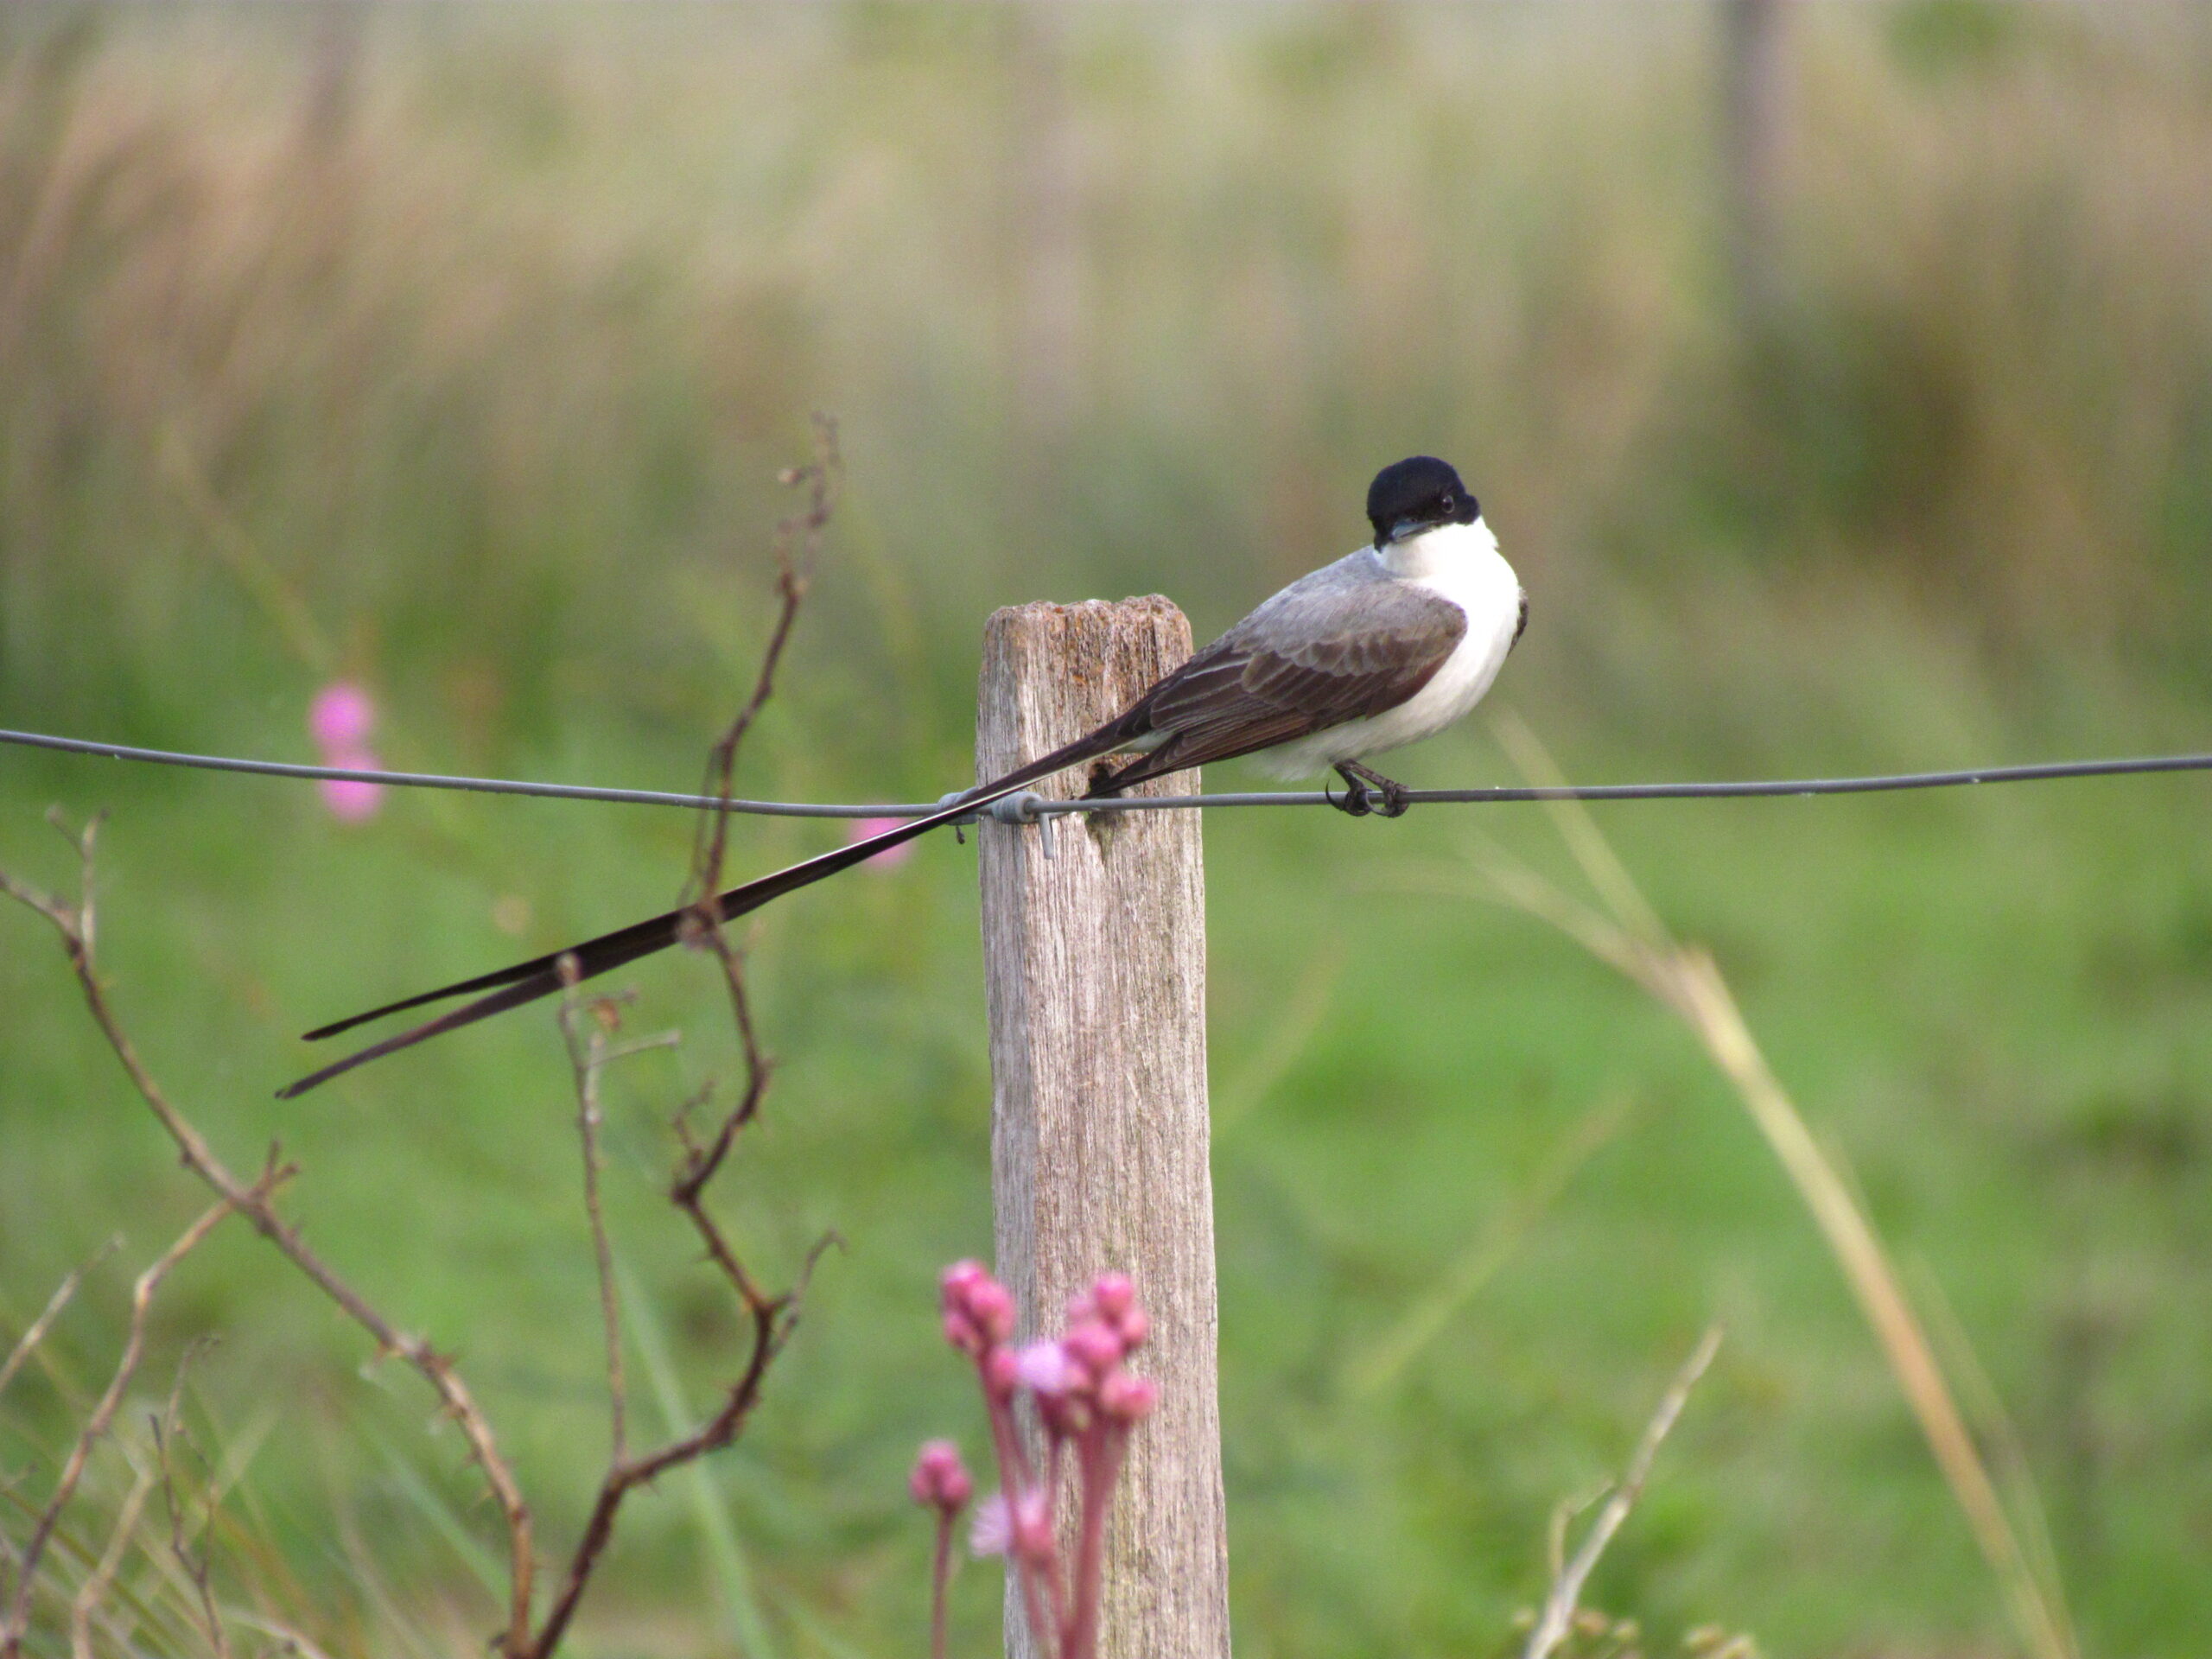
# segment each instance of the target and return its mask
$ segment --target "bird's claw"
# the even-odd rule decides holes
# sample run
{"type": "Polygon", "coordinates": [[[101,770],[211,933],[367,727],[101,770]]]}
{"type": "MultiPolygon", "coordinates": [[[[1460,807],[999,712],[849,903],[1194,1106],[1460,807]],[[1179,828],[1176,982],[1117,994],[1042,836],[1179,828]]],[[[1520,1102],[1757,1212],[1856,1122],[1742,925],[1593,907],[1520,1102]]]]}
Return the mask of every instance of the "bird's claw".
{"type": "Polygon", "coordinates": [[[1363,770],[1356,772],[1346,764],[1337,768],[1346,789],[1341,799],[1323,791],[1330,804],[1351,817],[1376,816],[1394,819],[1403,816],[1411,804],[1407,788],[1395,781],[1363,770]]]}

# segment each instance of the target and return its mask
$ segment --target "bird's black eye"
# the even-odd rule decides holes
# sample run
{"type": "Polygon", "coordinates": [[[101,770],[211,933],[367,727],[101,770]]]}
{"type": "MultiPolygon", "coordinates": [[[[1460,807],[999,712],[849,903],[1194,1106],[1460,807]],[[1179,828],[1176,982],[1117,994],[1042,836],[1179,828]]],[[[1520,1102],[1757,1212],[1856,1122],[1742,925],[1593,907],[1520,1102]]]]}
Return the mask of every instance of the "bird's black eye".
{"type": "Polygon", "coordinates": [[[1457,505],[1456,498],[1448,491],[1440,498],[1440,505],[1442,511],[1447,514],[1456,512],[1457,505]]]}

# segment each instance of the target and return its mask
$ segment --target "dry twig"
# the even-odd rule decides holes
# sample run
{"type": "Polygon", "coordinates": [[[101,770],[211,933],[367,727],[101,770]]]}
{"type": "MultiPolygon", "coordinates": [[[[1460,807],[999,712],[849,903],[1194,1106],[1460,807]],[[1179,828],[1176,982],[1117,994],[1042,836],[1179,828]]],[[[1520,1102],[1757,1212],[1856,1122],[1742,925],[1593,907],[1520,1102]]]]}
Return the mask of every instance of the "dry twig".
{"type": "Polygon", "coordinates": [[[1690,1393],[1716,1354],[1723,1334],[1720,1326],[1710,1326],[1673,1382],[1648,1424],[1619,1483],[1613,1488],[1575,1554],[1556,1571],[1543,1608],[1524,1650],[1523,1659],[1547,1659],[1569,1632],[1584,1586],[1640,1496],[1661,1446],[1680,1416],[1690,1393]]]}
{"type": "MultiPolygon", "coordinates": [[[[243,1183],[162,1090],[136,1052],[108,999],[95,957],[94,852],[98,819],[73,837],[79,859],[79,895],[73,906],[0,872],[0,893],[40,913],[60,936],[93,1019],[137,1093],[175,1146],[184,1166],[219,1195],[219,1201],[139,1282],[130,1342],[114,1382],[86,1427],[54,1499],[40,1516],[0,1637],[0,1659],[19,1654],[37,1561],[96,1442],[106,1431],[143,1349],[145,1309],[162,1277],[225,1216],[236,1210],[373,1339],[379,1353],[400,1356],[424,1378],[462,1431],[507,1527],[510,1581],[506,1624],[493,1645],[503,1659],[547,1659],[562,1643],[628,1496],[666,1471],[732,1444],[758,1402],[769,1365],[795,1325],[798,1300],[828,1237],[810,1252],[792,1289],[771,1294],[753,1278],[706,1206],[706,1192],[764,1100],[772,1068],[758,1039],[738,951],[724,936],[711,903],[727,845],[728,805],[702,827],[690,874],[701,900],[696,938],[716,954],[740,1040],[746,1076],[736,1100],[702,1142],[690,1132],[690,1117],[714,1096],[711,1083],[675,1117],[681,1152],[667,1192],[735,1294],[752,1332],[749,1354],[715,1412],[690,1433],[641,1454],[630,1454],[620,1301],[601,1192],[601,1078],[608,1063],[673,1038],[610,1044],[620,998],[564,999],[561,1016],[573,1069],[584,1163],[584,1201],[594,1251],[609,1395],[610,1457],[591,1513],[543,1620],[533,1627],[533,1525],[531,1513],[486,1416],[448,1357],[391,1323],[317,1255],[274,1207],[275,1189],[293,1173],[274,1153],[259,1180],[243,1183]]],[[[708,773],[717,799],[728,803],[737,749],[771,696],[842,475],[834,423],[817,418],[815,460],[783,478],[807,492],[805,506],[778,526],[779,611],[751,696],[714,747],[708,773]]],[[[207,1560],[188,1550],[168,1457],[168,1432],[157,1422],[158,1479],[169,1498],[171,1554],[194,1586],[209,1643],[226,1656],[228,1641],[211,1591],[207,1560]]],[[[73,1648],[89,1652],[89,1628],[154,1478],[142,1470],[107,1548],[75,1601],[73,1648]]],[[[35,1349],[76,1285],[73,1274],[10,1356],[3,1380],[35,1349]]]]}
{"type": "MultiPolygon", "coordinates": [[[[79,1589],[72,1605],[72,1659],[93,1659],[90,1624],[106,1597],[133,1539],[146,1502],[156,1480],[156,1470],[134,1459],[133,1480],[116,1513],[105,1548],[79,1589]]],[[[174,1390],[167,1414],[173,1419],[178,1406],[179,1395],[174,1390]]],[[[183,1374],[180,1367],[177,1388],[181,1390],[183,1374]]]]}
{"type": "Polygon", "coordinates": [[[587,1170],[587,1202],[598,1261],[613,1421],[611,1456],[593,1508],[529,1657],[543,1659],[561,1643],[630,1494],[662,1474],[733,1444],[758,1402],[769,1365],[795,1325],[799,1299],[827,1239],[816,1245],[792,1289],[771,1294],[753,1278],[706,1206],[706,1193],[741,1133],[758,1116],[773,1069],[759,1040],[738,950],[724,932],[713,896],[721,889],[736,752],[770,697],[804,595],[810,569],[835,506],[842,471],[834,422],[817,416],[814,461],[783,474],[783,483],[806,490],[806,505],[778,526],[775,544],[779,607],[751,694],[711,751],[705,791],[723,804],[701,828],[687,888],[697,903],[690,940],[715,955],[741,1045],[746,1077],[736,1100],[702,1144],[690,1132],[690,1120],[714,1096],[711,1082],[675,1115],[672,1125],[682,1150],[667,1194],[698,1234],[710,1260],[734,1292],[751,1333],[748,1357],[714,1414],[691,1433],[633,1457],[626,1451],[619,1309],[613,1286],[611,1249],[597,1198],[598,1082],[606,1065],[620,1052],[607,1045],[607,1027],[617,1005],[602,998],[590,1006],[607,1020],[579,1042],[574,1015],[564,1010],[587,1170]]]}
{"type": "Polygon", "coordinates": [[[168,1522],[168,1547],[170,1559],[191,1585],[208,1643],[216,1659],[230,1659],[231,1651],[227,1632],[213,1592],[211,1557],[206,1540],[212,1528],[218,1496],[212,1482],[206,1486],[206,1515],[199,1529],[200,1543],[195,1551],[185,1536],[184,1510],[170,1457],[171,1446],[184,1437],[177,1394],[173,1393],[168,1414],[152,1424],[159,1481],[168,1522]]]}
{"type": "MultiPolygon", "coordinates": [[[[836,423],[825,416],[816,415],[813,423],[814,458],[806,465],[785,470],[779,482],[806,492],[805,505],[778,524],[773,544],[779,609],[750,696],[712,748],[702,792],[725,803],[730,800],[736,752],[773,692],[775,677],[792,632],[842,481],[842,466],[836,423]]],[[[729,813],[726,805],[702,821],[694,854],[691,891],[702,905],[702,925],[718,932],[721,918],[709,902],[721,888],[721,876],[727,849],[729,813]]]]}
{"type": "MultiPolygon", "coordinates": [[[[141,1274],[134,1285],[127,1338],[109,1385],[82,1427],[45,1507],[41,1512],[18,1562],[14,1592],[4,1619],[0,1621],[0,1659],[16,1659],[26,1635],[41,1559],[64,1511],[74,1496],[94,1448],[107,1433],[143,1355],[148,1318],[156,1293],[169,1273],[239,1205],[226,1196],[202,1213],[158,1259],[141,1274]]],[[[272,1163],[248,1192],[264,1201],[291,1172],[272,1163]]]]}
{"type": "Polygon", "coordinates": [[[508,1625],[500,1643],[502,1652],[513,1656],[529,1652],[532,1563],[531,1513],[488,1421],[450,1361],[421,1338],[402,1332],[308,1246],[296,1226],[283,1218],[264,1184],[245,1182],[232,1173],[195,1126],[172,1103],[140,1058],[109,1001],[97,963],[93,861],[98,818],[75,836],[80,863],[79,898],[73,906],[0,872],[0,893],[40,913],[59,934],[92,1017],[136,1090],[177,1147],[182,1164],[247,1220],[373,1340],[379,1353],[398,1355],[423,1376],[460,1427],[500,1508],[510,1536],[511,1592],[508,1625]]]}
{"type": "MultiPolygon", "coordinates": [[[[2005,1594],[2024,1643],[2039,1659],[2076,1659],[2079,1652],[2058,1578],[2030,1557],[1956,1402],[1921,1322],[1873,1227],[1770,1067],[1710,954],[1672,937],[1579,802],[1550,803],[1558,828],[1604,908],[1575,899],[1494,844],[1478,842],[1483,883],[1471,895],[1510,904],[1551,924],[1643,988],[1684,1021],[1732,1086],[1817,1224],[1877,1340],[1942,1475],[2005,1594]]],[[[1535,737],[1516,721],[1500,721],[1500,735],[1531,779],[1548,785],[1559,775],[1535,737]]]]}

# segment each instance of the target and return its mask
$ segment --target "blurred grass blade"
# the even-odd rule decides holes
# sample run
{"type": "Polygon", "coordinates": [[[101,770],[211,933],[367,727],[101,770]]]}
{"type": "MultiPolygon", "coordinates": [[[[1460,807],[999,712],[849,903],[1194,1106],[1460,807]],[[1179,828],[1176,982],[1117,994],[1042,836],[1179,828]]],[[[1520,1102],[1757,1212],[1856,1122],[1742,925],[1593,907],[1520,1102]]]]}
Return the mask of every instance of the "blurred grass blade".
{"type": "MultiPolygon", "coordinates": [[[[732,1519],[713,1478],[713,1461],[701,1459],[679,1472],[690,1490],[694,1513],[702,1535],[733,1637],[747,1659],[776,1659],[776,1649],[757,1599],[753,1576],[732,1519]]],[[[669,1436],[690,1433],[696,1423],[676,1368],[665,1330],[629,1268],[618,1254],[617,1264],[629,1326],[669,1436]]]]}
{"type": "MultiPolygon", "coordinates": [[[[1477,840],[1471,854],[1493,899],[1548,921],[1640,985],[1684,1020],[1730,1084],[1795,1185],[1841,1268],[1969,1528],[2001,1586],[2010,1613],[2029,1651],[2040,1659],[2077,1659],[2078,1648],[2059,1581],[2030,1559],[1919,1320],[1870,1222],[1773,1072],[1712,957],[1703,950],[1676,944],[1580,802],[1552,803],[1562,838],[1610,915],[1577,900],[1491,844],[1477,840]]],[[[1533,783],[1552,782],[1559,775],[1533,734],[1517,722],[1501,721],[1498,729],[1533,783]]]]}
{"type": "Polygon", "coordinates": [[[1958,1503],[2005,1592],[2016,1621],[2031,1651],[2045,1659],[2075,1659],[2078,1650],[2057,1586],[2039,1583],[1923,1330],[1872,1228],[1822,1154],[1787,1093],[1775,1077],[1711,957],[1694,949],[1675,950],[1668,969],[1683,1007],[1711,1056],[1728,1077],[1791,1178],[1829,1243],[1958,1503]]]}
{"type": "Polygon", "coordinates": [[[1910,1274],[1949,1373],[1958,1378],[1965,1406],[1980,1442],[1990,1446],[1999,1483],[2005,1494],[2008,1510],[2022,1527],[2030,1562],[2040,1582],[2049,1588],[2061,1585],[2062,1578],[2046,1510],[2018,1428],[1936,1276],[1924,1262],[1909,1262],[1910,1274]]]}
{"type": "Polygon", "coordinates": [[[395,1447],[379,1436],[374,1441],[397,1487],[434,1531],[449,1545],[480,1585],[497,1602],[504,1603],[509,1592],[506,1565],[478,1539],[452,1506],[395,1447]]]}

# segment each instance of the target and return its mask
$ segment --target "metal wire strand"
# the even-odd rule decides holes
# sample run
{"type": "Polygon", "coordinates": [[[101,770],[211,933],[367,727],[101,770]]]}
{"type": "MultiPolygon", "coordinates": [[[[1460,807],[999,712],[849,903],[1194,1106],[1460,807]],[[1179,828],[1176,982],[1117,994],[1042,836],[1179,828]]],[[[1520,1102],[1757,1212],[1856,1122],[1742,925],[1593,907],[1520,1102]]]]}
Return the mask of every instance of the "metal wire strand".
{"type": "MultiPolygon", "coordinates": [[[[1905,791],[1976,785],[2212,770],[2212,753],[2076,760],[1856,777],[1752,780],[1658,782],[1561,786],[1508,786],[1407,791],[1406,800],[1415,804],[1478,804],[1569,799],[1592,801],[1803,797],[1905,791]]],[[[730,810],[740,814],[817,818],[917,817],[938,810],[941,803],[823,804],[718,798],[705,795],[429,773],[375,771],[188,753],[0,728],[0,743],[125,760],[302,779],[346,781],[620,804],[730,810]]],[[[1025,798],[1019,817],[1217,807],[1308,806],[1333,804],[1327,791],[1306,791],[1058,801],[1025,798]]]]}

